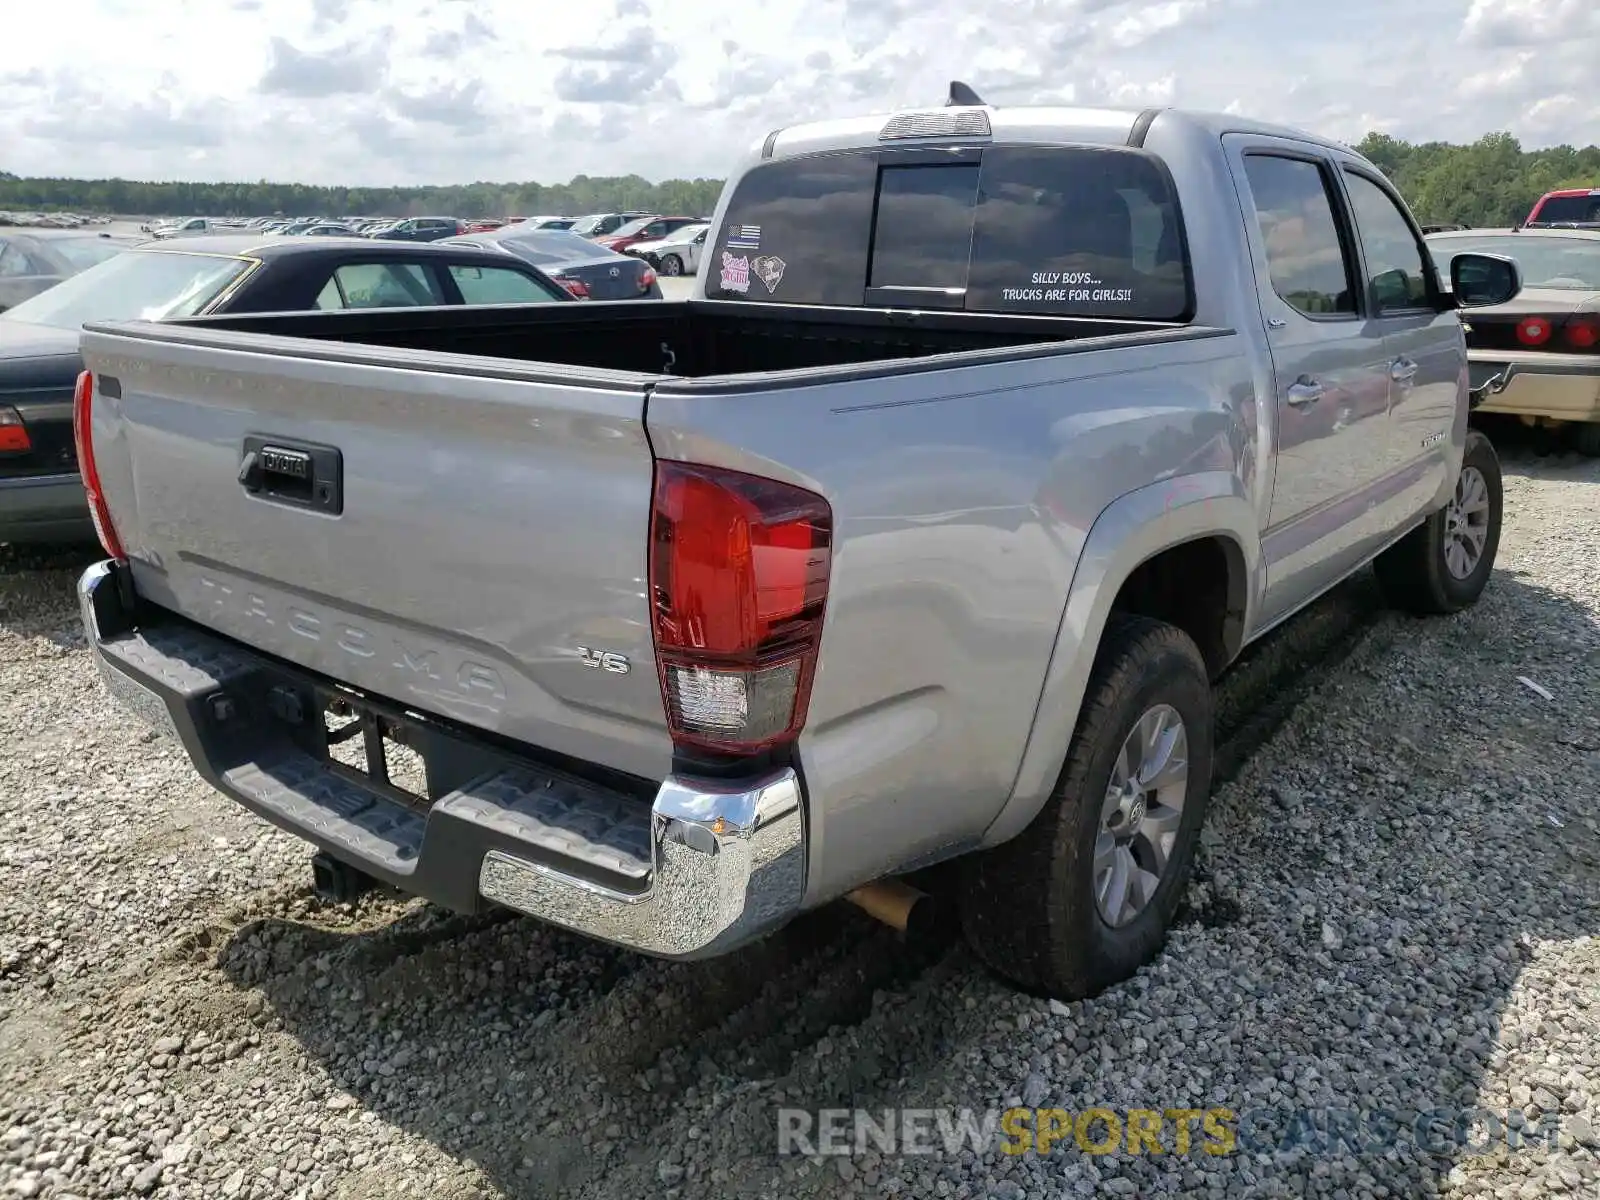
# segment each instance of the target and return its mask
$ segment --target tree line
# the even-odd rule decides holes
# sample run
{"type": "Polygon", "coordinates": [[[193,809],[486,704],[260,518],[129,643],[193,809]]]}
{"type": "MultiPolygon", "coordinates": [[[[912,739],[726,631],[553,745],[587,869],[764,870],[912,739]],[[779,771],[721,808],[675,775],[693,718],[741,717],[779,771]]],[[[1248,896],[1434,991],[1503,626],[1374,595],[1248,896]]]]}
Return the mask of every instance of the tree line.
{"type": "MultiPolygon", "coordinates": [[[[267,216],[349,215],[498,217],[585,213],[634,209],[706,216],[714,207],[723,182],[713,179],[650,181],[641,176],[595,177],[581,175],[563,184],[477,182],[463,185],[398,187],[327,187],[276,182],[222,183],[109,179],[25,178],[0,171],[0,210],[45,211],[58,210],[135,215],[267,216]]],[[[1422,221],[1480,226],[1509,225],[1525,217],[1535,200],[1546,191],[1563,187],[1600,187],[1600,145],[1524,150],[1518,139],[1502,131],[1466,145],[1439,142],[1411,143],[1380,133],[1369,133],[1356,147],[1396,183],[1422,221]]]]}
{"type": "Polygon", "coordinates": [[[578,176],[564,184],[480,182],[446,186],[377,187],[318,186],[270,181],[226,183],[110,179],[26,178],[0,172],[0,211],[66,211],[128,215],[168,215],[234,217],[346,215],[496,217],[580,214],[637,209],[694,216],[711,214],[723,183],[715,179],[650,181],[638,175],[619,177],[578,176]]]}

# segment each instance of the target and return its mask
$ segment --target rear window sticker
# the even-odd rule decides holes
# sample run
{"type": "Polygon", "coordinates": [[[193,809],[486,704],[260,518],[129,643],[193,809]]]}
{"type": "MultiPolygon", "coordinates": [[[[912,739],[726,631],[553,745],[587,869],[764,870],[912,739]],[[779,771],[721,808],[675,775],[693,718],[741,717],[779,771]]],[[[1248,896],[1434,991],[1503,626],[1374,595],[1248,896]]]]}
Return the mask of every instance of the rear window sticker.
{"type": "Polygon", "coordinates": [[[748,256],[736,256],[725,250],[721,253],[721,290],[743,293],[748,293],[750,283],[749,277],[750,263],[748,256]]]}
{"type": "Polygon", "coordinates": [[[746,225],[734,225],[729,229],[726,245],[730,249],[758,250],[760,245],[761,229],[760,225],[746,225]]]}
{"type": "Polygon", "coordinates": [[[782,279],[787,264],[782,258],[772,255],[764,255],[754,259],[751,265],[756,275],[766,288],[769,294],[774,293],[782,279]]]}
{"type": "Polygon", "coordinates": [[[1006,301],[1037,302],[1111,303],[1131,303],[1134,298],[1134,288],[1106,288],[1097,276],[1089,272],[1037,272],[1031,272],[1031,284],[1047,286],[1021,287],[1006,287],[1001,289],[1002,299],[1006,301]]]}

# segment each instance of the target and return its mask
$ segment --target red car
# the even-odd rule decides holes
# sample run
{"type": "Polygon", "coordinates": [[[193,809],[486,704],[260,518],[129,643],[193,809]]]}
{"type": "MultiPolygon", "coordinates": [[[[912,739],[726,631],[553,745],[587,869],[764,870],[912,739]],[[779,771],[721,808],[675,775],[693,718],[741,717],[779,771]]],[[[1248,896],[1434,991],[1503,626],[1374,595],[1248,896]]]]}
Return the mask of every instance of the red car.
{"type": "Polygon", "coordinates": [[[1582,226],[1600,225],[1600,188],[1586,188],[1556,190],[1547,193],[1536,202],[1524,225],[1528,226],[1560,224],[1572,224],[1582,226]]]}
{"type": "Polygon", "coordinates": [[[612,234],[594,240],[600,245],[620,253],[636,243],[662,238],[684,226],[697,223],[701,218],[676,216],[657,216],[642,217],[621,226],[612,234]]]}

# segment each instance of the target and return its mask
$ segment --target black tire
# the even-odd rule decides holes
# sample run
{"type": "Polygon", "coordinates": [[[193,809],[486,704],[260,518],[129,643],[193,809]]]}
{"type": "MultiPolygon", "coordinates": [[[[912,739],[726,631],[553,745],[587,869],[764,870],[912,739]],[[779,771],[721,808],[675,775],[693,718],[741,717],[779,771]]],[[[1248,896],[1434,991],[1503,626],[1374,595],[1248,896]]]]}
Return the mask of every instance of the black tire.
{"type": "Polygon", "coordinates": [[[1577,422],[1572,431],[1572,444],[1577,453],[1591,457],[1600,457],[1600,422],[1577,422]]]}
{"type": "Polygon", "coordinates": [[[1468,430],[1461,475],[1474,468],[1486,483],[1488,503],[1487,535],[1476,566],[1465,577],[1459,578],[1448,569],[1446,558],[1452,502],[1378,557],[1374,568],[1387,601],[1396,608],[1426,616],[1454,613],[1475,603],[1488,583],[1497,553],[1503,512],[1503,482],[1498,457],[1489,439],[1479,430],[1468,430]]]}
{"type": "Polygon", "coordinates": [[[1103,638],[1061,778],[1042,810],[1019,836],[966,862],[962,890],[962,922],[968,944],[988,966],[1024,989],[1062,999],[1089,997],[1132,975],[1159,953],[1188,879],[1210,789],[1213,746],[1213,699],[1205,662],[1191,638],[1173,626],[1141,617],[1113,616],[1103,638]],[[1114,928],[1099,912],[1094,893],[1093,852],[1114,764],[1138,719],[1157,704],[1171,705],[1183,719],[1188,737],[1189,772],[1181,820],[1165,871],[1147,905],[1127,924],[1114,928]]]}
{"type": "Polygon", "coordinates": [[[671,277],[681,276],[683,272],[683,264],[681,258],[674,254],[667,254],[661,261],[661,274],[671,277]]]}

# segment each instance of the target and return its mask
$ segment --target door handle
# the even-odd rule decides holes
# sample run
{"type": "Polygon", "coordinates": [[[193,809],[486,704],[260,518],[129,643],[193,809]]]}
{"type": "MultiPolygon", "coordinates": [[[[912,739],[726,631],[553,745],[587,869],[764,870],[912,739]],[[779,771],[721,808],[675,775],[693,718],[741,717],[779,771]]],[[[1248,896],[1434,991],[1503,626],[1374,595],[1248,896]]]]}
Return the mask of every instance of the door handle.
{"type": "Polygon", "coordinates": [[[1391,364],[1390,373],[1392,380],[1399,383],[1410,383],[1415,377],[1418,370],[1418,364],[1411,360],[1403,357],[1397,359],[1391,364]]]}
{"type": "Polygon", "coordinates": [[[1307,407],[1319,401],[1324,396],[1324,387],[1317,379],[1302,375],[1286,389],[1286,399],[1288,404],[1297,408],[1307,407]]]}

